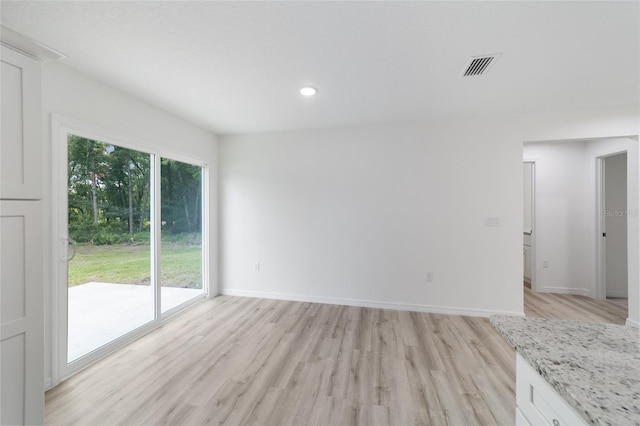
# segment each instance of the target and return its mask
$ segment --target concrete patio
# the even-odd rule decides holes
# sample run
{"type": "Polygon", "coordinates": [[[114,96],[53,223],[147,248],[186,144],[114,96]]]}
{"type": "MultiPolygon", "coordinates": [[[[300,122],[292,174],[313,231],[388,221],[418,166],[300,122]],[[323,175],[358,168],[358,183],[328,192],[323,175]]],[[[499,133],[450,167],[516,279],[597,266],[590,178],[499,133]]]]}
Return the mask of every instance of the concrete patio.
{"type": "MultiPolygon", "coordinates": [[[[151,321],[154,317],[152,287],[148,285],[116,284],[110,283],[91,282],[84,284],[68,288],[68,363],[151,321]]],[[[170,287],[161,287],[162,312],[165,312],[203,293],[202,289],[194,289],[170,287]]]]}

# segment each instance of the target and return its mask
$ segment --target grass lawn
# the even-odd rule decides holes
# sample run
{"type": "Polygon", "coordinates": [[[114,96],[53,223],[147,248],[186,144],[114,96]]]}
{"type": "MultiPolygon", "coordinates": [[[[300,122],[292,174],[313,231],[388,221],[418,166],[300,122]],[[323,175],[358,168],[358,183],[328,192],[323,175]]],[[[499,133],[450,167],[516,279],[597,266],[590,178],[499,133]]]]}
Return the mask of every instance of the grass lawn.
{"type": "MultiPolygon", "coordinates": [[[[81,245],[77,247],[76,257],[69,263],[69,287],[90,282],[122,283],[148,285],[151,281],[150,245],[137,245],[119,244],[98,246],[90,245],[81,245]]],[[[201,266],[202,252],[200,247],[186,246],[171,244],[162,247],[161,260],[161,286],[196,288],[202,288],[202,279],[201,266]]]]}

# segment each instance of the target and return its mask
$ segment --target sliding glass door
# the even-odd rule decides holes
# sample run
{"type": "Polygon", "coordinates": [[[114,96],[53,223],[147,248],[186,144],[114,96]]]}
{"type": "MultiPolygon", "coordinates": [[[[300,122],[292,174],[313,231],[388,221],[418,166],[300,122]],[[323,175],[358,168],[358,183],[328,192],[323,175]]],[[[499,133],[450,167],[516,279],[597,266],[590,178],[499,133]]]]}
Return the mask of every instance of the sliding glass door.
{"type": "Polygon", "coordinates": [[[203,293],[202,208],[202,167],[170,159],[162,158],[161,163],[161,273],[160,277],[161,291],[161,312],[167,312],[184,302],[203,293]]]}
{"type": "Polygon", "coordinates": [[[150,238],[151,155],[145,153],[73,135],[68,135],[68,235],[75,254],[68,262],[68,339],[67,362],[72,362],[147,323],[155,319],[150,238]]]}
{"type": "Polygon", "coordinates": [[[54,289],[54,297],[58,302],[54,314],[60,326],[54,327],[56,352],[60,361],[54,382],[68,376],[82,367],[140,336],[160,324],[163,318],[205,296],[204,227],[204,180],[205,170],[203,166],[160,156],[156,153],[133,148],[120,140],[93,137],[91,132],[60,126],[56,140],[60,150],[55,167],[57,196],[53,199],[57,234],[54,252],[59,262],[53,266],[58,283],[54,289]]]}

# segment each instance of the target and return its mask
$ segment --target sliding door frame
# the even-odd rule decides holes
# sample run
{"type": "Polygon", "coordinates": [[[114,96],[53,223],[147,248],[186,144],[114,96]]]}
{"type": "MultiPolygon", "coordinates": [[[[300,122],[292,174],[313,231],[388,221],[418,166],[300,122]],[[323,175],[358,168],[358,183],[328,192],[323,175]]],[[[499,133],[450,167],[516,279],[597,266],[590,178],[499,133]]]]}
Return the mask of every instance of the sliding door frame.
{"type": "Polygon", "coordinates": [[[152,144],[127,136],[123,136],[76,119],[52,113],[51,120],[52,141],[51,224],[52,240],[51,251],[51,337],[51,388],[70,377],[82,369],[127,345],[160,326],[172,316],[209,297],[209,273],[207,260],[209,253],[209,169],[206,163],[186,156],[154,148],[152,144]],[[68,283],[67,279],[68,225],[68,192],[67,187],[68,133],[81,137],[139,151],[150,155],[151,169],[151,213],[152,225],[150,242],[152,255],[151,277],[154,288],[154,319],[105,345],[67,364],[68,328],[68,283]],[[202,294],[166,312],[161,313],[161,286],[159,282],[161,254],[161,202],[160,165],[161,157],[191,164],[202,168],[202,231],[202,294]]]}

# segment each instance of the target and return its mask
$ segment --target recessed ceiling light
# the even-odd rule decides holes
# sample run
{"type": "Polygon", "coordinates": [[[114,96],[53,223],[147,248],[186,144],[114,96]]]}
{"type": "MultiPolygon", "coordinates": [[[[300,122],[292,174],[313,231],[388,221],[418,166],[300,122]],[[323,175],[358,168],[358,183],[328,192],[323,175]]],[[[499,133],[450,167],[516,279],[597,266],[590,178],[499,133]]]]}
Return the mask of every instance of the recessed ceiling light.
{"type": "Polygon", "coordinates": [[[307,86],[309,87],[304,87],[300,89],[300,93],[304,96],[309,97],[314,95],[317,93],[317,89],[313,87],[307,86]]]}

